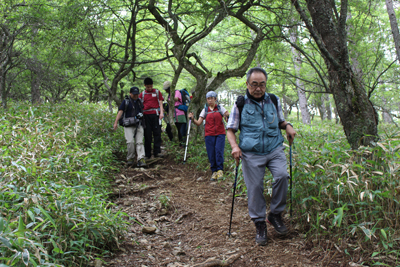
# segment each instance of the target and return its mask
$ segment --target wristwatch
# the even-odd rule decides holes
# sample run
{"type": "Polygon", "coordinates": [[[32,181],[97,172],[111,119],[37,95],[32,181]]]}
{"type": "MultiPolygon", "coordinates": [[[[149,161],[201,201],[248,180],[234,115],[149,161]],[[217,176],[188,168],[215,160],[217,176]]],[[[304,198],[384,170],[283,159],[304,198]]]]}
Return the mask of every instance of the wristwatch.
{"type": "Polygon", "coordinates": [[[285,131],[287,127],[289,124],[293,129],[293,125],[291,123],[287,122],[287,124],[285,126],[285,131]]]}

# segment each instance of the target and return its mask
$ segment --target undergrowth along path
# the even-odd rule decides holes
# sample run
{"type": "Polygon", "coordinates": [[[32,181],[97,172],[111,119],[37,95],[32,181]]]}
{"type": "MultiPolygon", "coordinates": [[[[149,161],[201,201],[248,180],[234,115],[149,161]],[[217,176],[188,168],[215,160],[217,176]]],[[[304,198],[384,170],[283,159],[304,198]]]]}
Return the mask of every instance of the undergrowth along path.
{"type": "Polygon", "coordinates": [[[312,241],[306,241],[303,234],[297,232],[290,224],[286,215],[285,220],[290,229],[290,233],[284,237],[278,236],[272,227],[268,225],[268,244],[263,247],[255,245],[255,226],[248,216],[247,207],[247,197],[236,197],[232,225],[232,230],[234,237],[228,237],[229,222],[231,207],[233,182],[227,179],[216,182],[209,182],[210,173],[206,171],[197,171],[194,166],[177,164],[170,157],[152,163],[147,169],[142,168],[126,167],[115,178],[114,197],[113,201],[127,214],[131,223],[125,240],[120,247],[121,251],[110,259],[104,259],[108,266],[167,266],[171,267],[186,266],[339,266],[362,266],[349,264],[340,248],[328,240],[323,244],[314,245],[312,241]]]}

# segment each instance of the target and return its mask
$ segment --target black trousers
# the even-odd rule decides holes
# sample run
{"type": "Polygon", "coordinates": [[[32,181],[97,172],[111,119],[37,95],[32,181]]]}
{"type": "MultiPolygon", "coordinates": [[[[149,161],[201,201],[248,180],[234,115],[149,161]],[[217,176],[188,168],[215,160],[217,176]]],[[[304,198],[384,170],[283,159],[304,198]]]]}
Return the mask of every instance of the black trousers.
{"type": "Polygon", "coordinates": [[[161,125],[159,125],[159,116],[155,114],[147,114],[149,115],[144,115],[145,123],[146,126],[144,130],[144,136],[145,140],[144,144],[145,148],[145,156],[149,158],[151,157],[151,151],[153,138],[154,136],[153,155],[156,156],[161,152],[160,145],[161,147],[161,125]]]}
{"type": "Polygon", "coordinates": [[[166,132],[168,136],[170,141],[174,140],[173,139],[173,135],[170,123],[167,123],[166,130],[166,132]]]}
{"type": "Polygon", "coordinates": [[[180,145],[184,145],[185,140],[186,136],[187,127],[187,123],[181,123],[175,122],[176,128],[177,126],[178,134],[178,138],[180,145]]]}

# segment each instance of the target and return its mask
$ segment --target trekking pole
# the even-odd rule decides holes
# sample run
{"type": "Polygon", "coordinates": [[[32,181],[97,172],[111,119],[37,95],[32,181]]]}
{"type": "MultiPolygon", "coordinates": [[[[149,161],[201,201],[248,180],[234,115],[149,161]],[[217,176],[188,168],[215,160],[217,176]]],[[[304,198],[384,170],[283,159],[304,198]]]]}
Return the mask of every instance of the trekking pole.
{"type": "Polygon", "coordinates": [[[190,132],[191,123],[191,119],[190,118],[189,123],[187,135],[187,137],[185,149],[184,160],[183,164],[187,163],[186,162],[187,150],[189,138],[190,132]]]}
{"type": "Polygon", "coordinates": [[[292,174],[292,145],[290,145],[290,216],[292,219],[292,179],[293,181],[292,174]]]}
{"type": "Polygon", "coordinates": [[[231,212],[230,219],[229,229],[228,236],[231,236],[231,228],[233,212],[235,196],[236,187],[238,174],[239,161],[236,162],[235,177],[235,181],[233,186],[234,186],[232,202],[231,212]]]}

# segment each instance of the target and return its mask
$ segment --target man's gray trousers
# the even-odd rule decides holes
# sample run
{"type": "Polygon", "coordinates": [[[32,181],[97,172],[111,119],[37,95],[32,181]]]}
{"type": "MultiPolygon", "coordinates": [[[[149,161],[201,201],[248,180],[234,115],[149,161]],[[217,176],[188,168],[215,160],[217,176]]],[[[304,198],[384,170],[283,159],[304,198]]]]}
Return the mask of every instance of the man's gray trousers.
{"type": "Polygon", "coordinates": [[[284,151],[284,146],[280,146],[269,154],[265,155],[259,155],[248,152],[242,152],[242,168],[247,190],[249,215],[254,222],[261,221],[265,221],[266,217],[266,202],[263,194],[264,190],[263,186],[265,171],[266,166],[270,171],[274,179],[272,190],[272,197],[270,207],[270,211],[275,214],[281,213],[285,209],[288,187],[288,180],[289,176],[287,170],[287,160],[284,151]]]}

